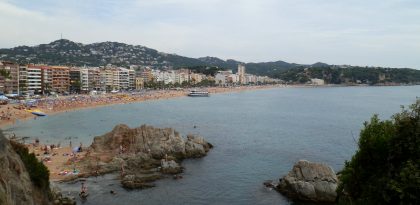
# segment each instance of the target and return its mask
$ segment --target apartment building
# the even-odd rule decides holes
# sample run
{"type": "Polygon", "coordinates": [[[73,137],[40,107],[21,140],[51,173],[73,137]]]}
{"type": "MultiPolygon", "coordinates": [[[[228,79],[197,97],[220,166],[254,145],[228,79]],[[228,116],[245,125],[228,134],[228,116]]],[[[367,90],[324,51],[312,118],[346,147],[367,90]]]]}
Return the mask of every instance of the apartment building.
{"type": "Polygon", "coordinates": [[[19,65],[11,62],[1,62],[0,65],[0,69],[2,74],[0,76],[0,91],[7,94],[17,94],[19,91],[19,65]]]}
{"type": "Polygon", "coordinates": [[[81,69],[79,68],[70,68],[69,72],[70,82],[70,93],[80,93],[81,91],[82,86],[81,79],[81,69]]]}
{"type": "Polygon", "coordinates": [[[135,89],[136,87],[136,73],[134,69],[129,69],[129,89],[135,89]]]}
{"type": "Polygon", "coordinates": [[[27,72],[28,66],[26,65],[19,65],[19,93],[17,94],[27,94],[27,72]]]}
{"type": "Polygon", "coordinates": [[[41,81],[41,89],[43,94],[45,94],[53,91],[52,85],[53,83],[53,79],[52,81],[53,75],[53,71],[51,67],[47,66],[39,66],[41,69],[41,76],[42,74],[41,81]]]}
{"type": "Polygon", "coordinates": [[[70,85],[69,67],[61,66],[51,66],[52,74],[52,91],[59,93],[64,93],[69,91],[70,85]]]}
{"type": "Polygon", "coordinates": [[[42,92],[42,68],[43,66],[32,65],[28,65],[27,70],[27,89],[28,93],[32,95],[35,94],[41,94],[42,92]]]}
{"type": "Polygon", "coordinates": [[[129,88],[130,83],[129,74],[129,70],[124,68],[118,68],[118,73],[119,85],[119,89],[124,90],[128,90],[129,88]]]}
{"type": "Polygon", "coordinates": [[[238,66],[238,71],[237,73],[239,77],[239,83],[242,84],[246,84],[246,70],[244,65],[240,64],[238,66]]]}
{"type": "Polygon", "coordinates": [[[100,84],[101,90],[110,91],[113,89],[113,73],[112,69],[105,68],[101,68],[99,69],[100,75],[100,84]]]}

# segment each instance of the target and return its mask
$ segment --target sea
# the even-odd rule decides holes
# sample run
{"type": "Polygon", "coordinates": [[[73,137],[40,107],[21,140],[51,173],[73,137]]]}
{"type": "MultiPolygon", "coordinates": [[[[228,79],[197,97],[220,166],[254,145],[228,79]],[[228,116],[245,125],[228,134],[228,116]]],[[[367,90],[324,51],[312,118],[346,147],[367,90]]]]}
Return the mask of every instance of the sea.
{"type": "MultiPolygon", "coordinates": [[[[301,159],[329,164],[336,172],[342,169],[346,160],[350,160],[357,148],[357,141],[364,122],[369,120],[375,113],[382,119],[390,119],[394,113],[401,111],[401,107],[413,104],[420,95],[420,86],[397,86],[395,87],[327,87],[305,88],[278,88],[217,94],[213,94],[209,97],[184,97],[108,106],[62,113],[20,122],[5,129],[5,133],[29,138],[28,143],[38,137],[42,143],[59,143],[63,146],[68,146],[70,140],[75,145],[89,145],[94,137],[111,131],[116,124],[126,124],[131,127],[147,124],[162,128],[171,126],[184,135],[190,133],[199,134],[215,146],[205,158],[184,160],[182,164],[185,168],[182,179],[175,180],[170,177],[156,182],[156,187],[142,190],[126,190],[121,187],[116,175],[112,174],[87,179],[89,194],[87,201],[81,201],[77,196],[78,204],[125,205],[151,204],[296,204],[277,192],[263,186],[265,180],[277,180],[288,173],[296,162],[301,159]],[[116,194],[109,194],[112,189],[116,194]]],[[[80,182],[57,183],[64,193],[76,196],[80,189],[80,182]]]]}

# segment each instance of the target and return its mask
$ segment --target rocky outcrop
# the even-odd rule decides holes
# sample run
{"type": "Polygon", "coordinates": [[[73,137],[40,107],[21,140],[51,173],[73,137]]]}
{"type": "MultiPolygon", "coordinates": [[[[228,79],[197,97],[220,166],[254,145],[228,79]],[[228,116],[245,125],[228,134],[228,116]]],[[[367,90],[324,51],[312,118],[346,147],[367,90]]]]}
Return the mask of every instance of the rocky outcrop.
{"type": "Polygon", "coordinates": [[[160,179],[163,177],[159,174],[129,174],[131,175],[126,175],[122,178],[121,183],[124,188],[131,189],[140,189],[153,187],[155,186],[152,182],[156,180],[160,179]]]}
{"type": "Polygon", "coordinates": [[[204,156],[212,146],[201,137],[194,135],[188,135],[185,140],[178,132],[171,128],[166,128],[162,129],[144,125],[132,129],[125,125],[121,124],[116,126],[112,131],[102,136],[95,137],[92,145],[91,146],[93,152],[101,152],[118,154],[122,152],[124,154],[133,154],[142,153],[150,157],[157,159],[161,159],[167,156],[173,157],[179,159],[194,157],[200,157],[204,156]]]}
{"type": "Polygon", "coordinates": [[[295,164],[293,168],[288,174],[279,180],[279,184],[277,186],[277,190],[291,198],[299,200],[317,202],[335,202],[337,196],[336,189],[338,185],[338,180],[336,175],[333,169],[327,165],[318,163],[314,163],[304,160],[300,160],[295,164]]]}
{"type": "Polygon", "coordinates": [[[162,129],[144,125],[136,128],[130,128],[126,125],[121,124],[114,127],[112,131],[101,136],[95,137],[85,161],[87,163],[100,159],[96,164],[96,173],[107,173],[113,171],[121,171],[121,182],[123,187],[131,189],[138,188],[146,188],[154,186],[151,182],[163,177],[164,174],[179,174],[183,169],[179,163],[184,159],[189,158],[196,158],[205,156],[212,147],[212,145],[204,140],[204,138],[196,135],[189,135],[185,138],[171,128],[166,128],[162,129]]]}
{"type": "Polygon", "coordinates": [[[51,193],[53,200],[53,205],[76,205],[76,202],[74,197],[70,196],[63,196],[63,195],[61,191],[58,187],[54,187],[51,189],[51,193]]]}
{"type": "Polygon", "coordinates": [[[181,172],[182,172],[182,167],[177,163],[173,160],[162,160],[161,163],[161,172],[167,174],[177,174],[181,172]]]}
{"type": "Polygon", "coordinates": [[[20,157],[14,150],[7,139],[3,135],[0,131],[0,204],[5,205],[28,205],[45,204],[49,204],[50,202],[47,196],[47,193],[43,193],[36,188],[32,183],[29,175],[20,157]]]}

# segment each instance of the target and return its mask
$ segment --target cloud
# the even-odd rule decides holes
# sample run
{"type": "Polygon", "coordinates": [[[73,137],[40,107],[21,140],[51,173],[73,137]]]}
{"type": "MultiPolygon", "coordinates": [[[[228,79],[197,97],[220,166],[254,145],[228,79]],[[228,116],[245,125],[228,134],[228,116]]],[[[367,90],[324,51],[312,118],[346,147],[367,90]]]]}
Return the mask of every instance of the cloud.
{"type": "Polygon", "coordinates": [[[68,1],[46,0],[29,1],[23,0],[0,0],[0,23],[4,29],[0,33],[0,47],[13,47],[19,45],[35,45],[57,40],[62,32],[64,38],[83,43],[106,41],[114,41],[147,46],[165,52],[194,57],[211,55],[226,59],[231,58],[252,62],[282,60],[300,63],[311,63],[319,61],[337,64],[371,65],[420,68],[420,61],[418,57],[420,50],[420,3],[413,0],[364,1],[360,0],[346,1],[320,0],[227,0],[122,0],[118,1],[104,0],[78,0],[68,1]]]}

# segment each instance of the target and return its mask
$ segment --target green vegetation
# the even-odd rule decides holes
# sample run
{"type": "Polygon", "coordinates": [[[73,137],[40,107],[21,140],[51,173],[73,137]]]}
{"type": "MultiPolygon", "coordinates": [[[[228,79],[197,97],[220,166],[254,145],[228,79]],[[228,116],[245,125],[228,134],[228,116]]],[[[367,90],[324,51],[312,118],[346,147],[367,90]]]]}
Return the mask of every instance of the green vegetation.
{"type": "Polygon", "coordinates": [[[32,182],[35,186],[43,190],[49,191],[49,171],[46,166],[39,161],[38,160],[33,153],[29,153],[28,148],[22,144],[19,143],[11,140],[10,142],[13,148],[20,157],[24,164],[32,182]]]}
{"type": "Polygon", "coordinates": [[[4,69],[0,69],[0,76],[6,79],[10,79],[11,78],[10,73],[10,71],[4,69]]]}
{"type": "Polygon", "coordinates": [[[345,166],[341,173],[340,179],[341,183],[337,190],[339,194],[339,201],[343,204],[420,204],[420,98],[416,103],[412,105],[407,109],[403,108],[402,112],[394,115],[391,120],[387,120],[383,121],[379,120],[377,115],[373,116],[370,122],[365,122],[364,128],[361,132],[358,144],[359,148],[350,161],[346,161],[345,166]]]}
{"type": "MultiPolygon", "coordinates": [[[[191,66],[189,67],[183,67],[185,68],[190,69],[190,70],[195,72],[196,73],[201,73],[207,75],[215,76],[215,74],[219,71],[223,71],[228,69],[221,68],[214,66],[191,66]]],[[[182,67],[180,67],[180,68],[184,68],[182,67]]]]}
{"type": "Polygon", "coordinates": [[[384,68],[358,67],[346,67],[324,66],[322,67],[299,67],[280,72],[274,75],[274,77],[279,78],[290,83],[304,83],[308,81],[312,78],[316,78],[325,80],[325,83],[332,84],[339,84],[343,83],[352,84],[370,84],[370,85],[391,83],[414,84],[420,83],[420,70],[408,69],[384,68]]]}

